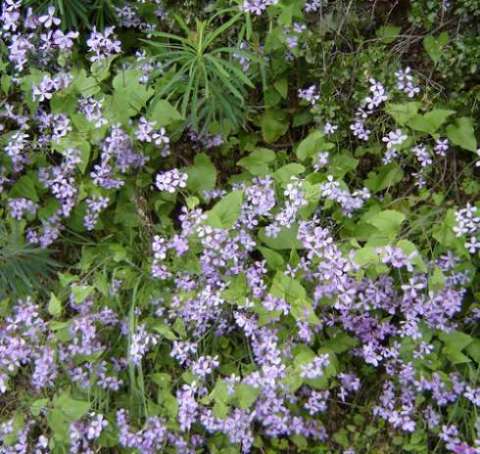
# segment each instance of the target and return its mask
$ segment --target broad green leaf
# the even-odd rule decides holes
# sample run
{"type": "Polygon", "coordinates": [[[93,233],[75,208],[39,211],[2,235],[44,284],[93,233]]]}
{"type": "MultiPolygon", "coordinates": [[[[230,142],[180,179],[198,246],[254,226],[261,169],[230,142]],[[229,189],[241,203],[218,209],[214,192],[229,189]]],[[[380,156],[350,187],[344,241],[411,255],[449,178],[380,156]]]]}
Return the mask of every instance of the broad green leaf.
{"type": "Polygon", "coordinates": [[[376,34],[377,37],[381,39],[384,43],[388,44],[394,41],[395,39],[399,34],[401,30],[401,27],[390,25],[386,25],[388,26],[383,26],[377,29],[376,34]]]}
{"type": "Polygon", "coordinates": [[[393,118],[398,125],[404,125],[410,120],[417,115],[419,109],[422,103],[411,101],[413,102],[397,103],[388,103],[385,108],[386,112],[393,118]]]}
{"type": "Polygon", "coordinates": [[[445,287],[445,276],[442,271],[439,267],[435,267],[433,272],[429,279],[429,289],[434,290],[432,291],[437,292],[441,290],[445,287]]]}
{"type": "Polygon", "coordinates": [[[204,191],[208,191],[214,189],[215,187],[217,175],[216,169],[209,156],[203,152],[195,155],[194,161],[193,165],[185,169],[188,175],[187,186],[189,190],[198,194],[202,195],[204,191]]]}
{"type": "Polygon", "coordinates": [[[480,339],[476,338],[472,343],[467,346],[465,350],[472,359],[478,364],[480,364],[480,339]]]}
{"type": "Polygon", "coordinates": [[[455,111],[444,109],[435,109],[423,115],[417,115],[408,122],[408,126],[417,131],[424,132],[428,133],[432,135],[445,123],[449,116],[453,115],[455,111]]]}
{"type": "Polygon", "coordinates": [[[150,111],[148,119],[152,121],[155,121],[157,126],[168,126],[175,122],[184,120],[183,116],[166,100],[158,100],[150,107],[150,111]]]}
{"type": "Polygon", "coordinates": [[[298,321],[306,322],[312,325],[317,325],[321,324],[321,322],[314,312],[311,300],[307,298],[298,298],[294,299],[290,298],[291,311],[291,315],[298,321]]]}
{"type": "Polygon", "coordinates": [[[466,150],[475,152],[477,149],[477,142],[473,125],[473,120],[469,117],[461,117],[456,120],[454,124],[447,126],[447,136],[450,141],[454,144],[466,150]]]}
{"type": "Polygon", "coordinates": [[[251,154],[241,159],[236,164],[248,170],[252,175],[257,176],[263,176],[269,173],[269,164],[275,160],[276,155],[272,150],[265,148],[259,148],[254,150],[251,154]]]}
{"type": "Polygon", "coordinates": [[[55,317],[57,317],[61,315],[62,309],[62,304],[60,300],[56,297],[54,293],[50,293],[50,298],[48,306],[48,310],[49,314],[55,317]]]}
{"type": "Polygon", "coordinates": [[[73,295],[76,303],[82,303],[89,295],[93,293],[94,289],[92,286],[80,285],[73,285],[71,289],[73,295]]]}
{"type": "Polygon", "coordinates": [[[260,121],[262,132],[263,139],[268,143],[274,143],[287,132],[289,126],[288,117],[286,112],[281,110],[267,110],[261,117],[260,121]]]}
{"type": "Polygon", "coordinates": [[[282,228],[278,234],[278,235],[274,237],[270,237],[265,234],[265,229],[261,229],[259,233],[259,239],[267,246],[272,249],[277,250],[282,250],[286,249],[289,250],[293,248],[302,249],[303,247],[302,243],[297,239],[298,227],[297,225],[293,225],[292,227],[288,228],[282,228]]]}
{"type": "Polygon", "coordinates": [[[266,261],[268,266],[273,270],[276,270],[283,267],[284,265],[284,260],[281,254],[278,253],[271,249],[264,247],[257,247],[257,248],[262,254],[266,261]]]}
{"type": "Polygon", "coordinates": [[[333,351],[335,353],[339,354],[347,351],[355,347],[359,344],[359,341],[355,338],[343,332],[340,332],[332,338],[322,343],[322,346],[333,351]]]}
{"type": "Polygon", "coordinates": [[[428,54],[434,63],[437,64],[440,60],[442,56],[443,52],[443,48],[448,42],[449,36],[447,32],[443,32],[436,38],[431,35],[425,37],[423,41],[423,45],[428,54]]]}
{"type": "Polygon", "coordinates": [[[213,227],[227,229],[232,228],[239,217],[243,200],[243,191],[234,191],[222,198],[208,213],[207,223],[213,227]]]}
{"type": "Polygon", "coordinates": [[[279,182],[283,184],[289,183],[292,177],[300,174],[304,172],[306,168],[302,165],[297,163],[291,163],[283,166],[277,170],[273,173],[273,177],[279,182]]]}
{"type": "Polygon", "coordinates": [[[243,301],[247,295],[248,291],[247,281],[245,276],[242,272],[242,274],[232,277],[227,288],[222,294],[223,297],[227,302],[238,303],[243,301]]]}
{"type": "Polygon", "coordinates": [[[158,322],[153,325],[152,328],[155,332],[159,333],[159,334],[167,339],[172,341],[177,339],[177,336],[168,325],[164,324],[165,323],[158,322]]]}
{"type": "Polygon", "coordinates": [[[373,171],[368,174],[368,178],[365,180],[365,186],[371,191],[375,193],[388,189],[402,181],[404,175],[403,171],[399,165],[395,163],[392,163],[385,166],[380,167],[380,169],[375,172],[373,171]]]}
{"type": "Polygon", "coordinates": [[[94,95],[98,93],[101,89],[97,79],[88,76],[84,68],[80,70],[74,70],[72,73],[74,77],[73,79],[72,86],[76,92],[80,95],[84,97],[89,97],[94,95]]]}
{"type": "Polygon", "coordinates": [[[354,257],[356,263],[360,266],[362,266],[378,264],[381,261],[377,252],[377,248],[372,246],[365,246],[362,248],[357,250],[354,257]]]}
{"type": "Polygon", "coordinates": [[[319,130],[315,130],[308,135],[298,146],[296,150],[296,154],[299,159],[303,161],[308,158],[312,158],[318,153],[324,151],[328,151],[334,148],[335,145],[327,141],[327,140],[323,132],[319,130]]]}
{"type": "Polygon", "coordinates": [[[260,392],[260,389],[246,384],[240,383],[236,388],[235,393],[235,397],[238,403],[238,406],[243,409],[247,409],[251,407],[257,398],[260,392]]]}
{"type": "Polygon", "coordinates": [[[136,70],[128,70],[124,71],[121,71],[113,78],[112,85],[114,89],[112,101],[112,108],[116,110],[110,114],[121,119],[125,122],[125,120],[137,114],[140,110],[146,106],[148,100],[154,93],[153,89],[149,88],[139,82],[140,73],[136,70]]]}
{"type": "Polygon", "coordinates": [[[438,334],[439,339],[443,342],[445,346],[452,350],[456,350],[461,351],[464,349],[474,341],[473,337],[467,334],[457,330],[447,332],[443,331],[438,334]]]}
{"type": "Polygon", "coordinates": [[[33,173],[29,173],[26,175],[21,176],[13,186],[9,194],[11,198],[26,198],[32,201],[36,202],[40,201],[35,188],[36,177],[33,173]]]}
{"type": "Polygon", "coordinates": [[[341,179],[348,173],[356,169],[358,165],[359,161],[353,157],[350,153],[346,152],[342,152],[342,153],[334,155],[331,160],[329,166],[329,173],[337,179],[341,179]]]}
{"type": "Polygon", "coordinates": [[[282,272],[278,271],[275,276],[270,289],[270,293],[274,296],[282,298],[286,300],[287,302],[292,303],[298,300],[305,300],[307,296],[305,288],[302,286],[300,282],[287,276],[282,272]]]}
{"type": "Polygon", "coordinates": [[[87,401],[78,400],[71,397],[66,393],[64,393],[56,399],[54,403],[54,407],[62,412],[69,421],[76,421],[80,419],[87,414],[90,408],[90,403],[87,401]]]}
{"type": "Polygon", "coordinates": [[[286,99],[288,94],[288,80],[284,78],[285,79],[280,79],[274,82],[274,87],[283,98],[286,99]]]}
{"type": "Polygon", "coordinates": [[[43,399],[38,399],[33,402],[30,407],[30,410],[33,416],[37,416],[38,417],[44,409],[46,409],[49,403],[49,399],[45,398],[41,398],[43,399]]]}
{"type": "Polygon", "coordinates": [[[365,218],[365,222],[370,224],[377,228],[379,232],[389,237],[389,238],[393,238],[399,233],[401,226],[405,219],[405,215],[403,213],[393,210],[386,210],[369,216],[365,218]]]}
{"type": "Polygon", "coordinates": [[[99,82],[100,82],[106,79],[110,76],[110,68],[113,61],[115,59],[119,56],[117,55],[113,55],[101,60],[94,62],[91,67],[91,72],[94,78],[99,82]]]}

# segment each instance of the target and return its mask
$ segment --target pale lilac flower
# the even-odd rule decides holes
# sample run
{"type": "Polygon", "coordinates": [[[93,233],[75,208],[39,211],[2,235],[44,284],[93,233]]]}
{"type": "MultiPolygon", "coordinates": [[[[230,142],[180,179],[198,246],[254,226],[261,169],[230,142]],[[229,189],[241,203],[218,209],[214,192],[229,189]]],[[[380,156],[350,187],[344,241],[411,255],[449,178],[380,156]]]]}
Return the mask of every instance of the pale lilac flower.
{"type": "Polygon", "coordinates": [[[159,173],[156,177],[155,186],[161,191],[165,191],[170,193],[174,193],[180,188],[185,188],[187,183],[188,174],[182,172],[177,169],[173,169],[162,173],[159,173]]]}
{"type": "Polygon", "coordinates": [[[448,139],[437,139],[435,143],[434,149],[436,154],[443,157],[447,155],[446,154],[449,148],[449,143],[448,139]]]}
{"type": "Polygon", "coordinates": [[[319,10],[322,6],[323,2],[323,0],[309,0],[305,2],[304,9],[306,13],[315,12],[319,10]]]}
{"type": "Polygon", "coordinates": [[[246,12],[256,15],[261,15],[267,8],[267,7],[278,3],[278,0],[244,0],[241,8],[246,12]]]}
{"type": "Polygon", "coordinates": [[[406,70],[401,69],[394,73],[397,79],[397,88],[401,91],[407,94],[410,99],[420,92],[420,88],[414,85],[410,66],[404,69],[406,70]]]}
{"type": "Polygon", "coordinates": [[[10,214],[14,219],[21,220],[25,215],[27,213],[31,215],[35,215],[38,207],[36,203],[24,198],[18,198],[14,199],[10,199],[8,203],[10,210],[10,214]]]}
{"type": "Polygon", "coordinates": [[[326,122],[324,126],[324,132],[326,135],[330,135],[336,132],[338,128],[338,125],[331,124],[330,122],[326,122]]]}
{"type": "Polygon", "coordinates": [[[299,89],[298,92],[298,97],[301,99],[306,101],[313,106],[320,100],[320,96],[318,88],[316,85],[311,85],[311,86],[305,89],[299,89]]]}
{"type": "Polygon", "coordinates": [[[100,61],[121,52],[121,42],[117,40],[114,31],[114,27],[106,27],[102,33],[97,31],[95,25],[87,42],[90,52],[94,54],[88,58],[93,62],[100,61]]]}
{"type": "Polygon", "coordinates": [[[390,131],[387,136],[382,137],[382,141],[386,143],[387,149],[388,150],[393,149],[391,148],[396,148],[396,146],[400,145],[407,139],[407,135],[403,134],[402,130],[401,129],[397,129],[394,131],[390,131]]]}
{"type": "Polygon", "coordinates": [[[62,22],[61,21],[60,19],[54,16],[55,12],[55,7],[49,5],[47,14],[43,15],[38,18],[39,22],[46,28],[48,29],[52,27],[54,25],[58,25],[62,22]]]}

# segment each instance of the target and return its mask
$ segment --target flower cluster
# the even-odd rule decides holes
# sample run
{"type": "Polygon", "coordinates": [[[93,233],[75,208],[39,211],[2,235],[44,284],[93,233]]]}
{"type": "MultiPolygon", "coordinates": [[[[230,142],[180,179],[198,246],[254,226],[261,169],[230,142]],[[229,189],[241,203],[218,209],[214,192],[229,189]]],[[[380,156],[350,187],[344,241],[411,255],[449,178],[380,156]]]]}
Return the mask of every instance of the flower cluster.
{"type": "Polygon", "coordinates": [[[277,4],[279,0],[244,0],[242,6],[242,10],[248,13],[260,16],[269,6],[277,4]]]}
{"type": "Polygon", "coordinates": [[[161,173],[157,175],[155,181],[155,185],[158,190],[172,193],[176,192],[180,188],[185,188],[187,183],[188,176],[186,173],[182,172],[177,169],[172,169],[172,170],[161,173]]]}

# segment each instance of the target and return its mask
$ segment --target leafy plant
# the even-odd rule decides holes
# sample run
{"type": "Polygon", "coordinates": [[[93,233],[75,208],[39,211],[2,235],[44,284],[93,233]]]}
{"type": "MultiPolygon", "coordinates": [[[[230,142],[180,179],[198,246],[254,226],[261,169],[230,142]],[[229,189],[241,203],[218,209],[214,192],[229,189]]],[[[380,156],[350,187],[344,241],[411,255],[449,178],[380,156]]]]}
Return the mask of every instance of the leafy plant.
{"type": "Polygon", "coordinates": [[[33,7],[36,12],[45,10],[48,6],[53,4],[56,10],[56,14],[62,19],[62,26],[67,29],[74,29],[89,28],[94,25],[101,29],[110,24],[115,23],[115,16],[114,5],[111,0],[53,0],[53,2],[49,0],[26,0],[25,4],[33,7]]]}
{"type": "Polygon", "coordinates": [[[184,32],[185,36],[162,32],[153,33],[159,40],[147,42],[157,50],[156,56],[167,72],[159,81],[156,98],[176,99],[180,111],[189,121],[195,129],[208,130],[209,125],[216,121],[221,123],[227,121],[236,126],[240,126],[244,121],[244,115],[246,108],[246,87],[253,88],[253,84],[248,76],[244,74],[239,64],[235,59],[238,55],[247,55],[252,59],[252,55],[240,49],[238,45],[234,47],[225,46],[219,43],[239,21],[244,14],[238,13],[217,28],[212,28],[218,17],[223,17],[232,10],[222,10],[205,21],[196,20],[196,30],[190,30],[181,18],[176,15],[176,20],[184,32]]]}
{"type": "Polygon", "coordinates": [[[16,231],[9,232],[5,226],[0,226],[0,299],[9,296],[15,297],[29,295],[33,292],[42,292],[43,285],[49,278],[57,264],[50,256],[49,250],[41,249],[24,243],[20,234],[16,231]]]}

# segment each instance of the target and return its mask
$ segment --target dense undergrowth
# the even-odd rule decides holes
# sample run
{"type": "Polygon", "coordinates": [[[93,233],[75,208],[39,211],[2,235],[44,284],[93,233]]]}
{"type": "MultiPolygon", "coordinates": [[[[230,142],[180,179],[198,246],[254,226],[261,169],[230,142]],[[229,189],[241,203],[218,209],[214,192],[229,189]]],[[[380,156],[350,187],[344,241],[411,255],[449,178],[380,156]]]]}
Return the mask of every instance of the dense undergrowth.
{"type": "Polygon", "coordinates": [[[480,3],[475,0],[442,1],[222,0],[154,1],[2,0],[0,42],[0,374],[0,453],[342,453],[480,453],[479,319],[480,153],[477,145],[480,95],[480,3]]]}

